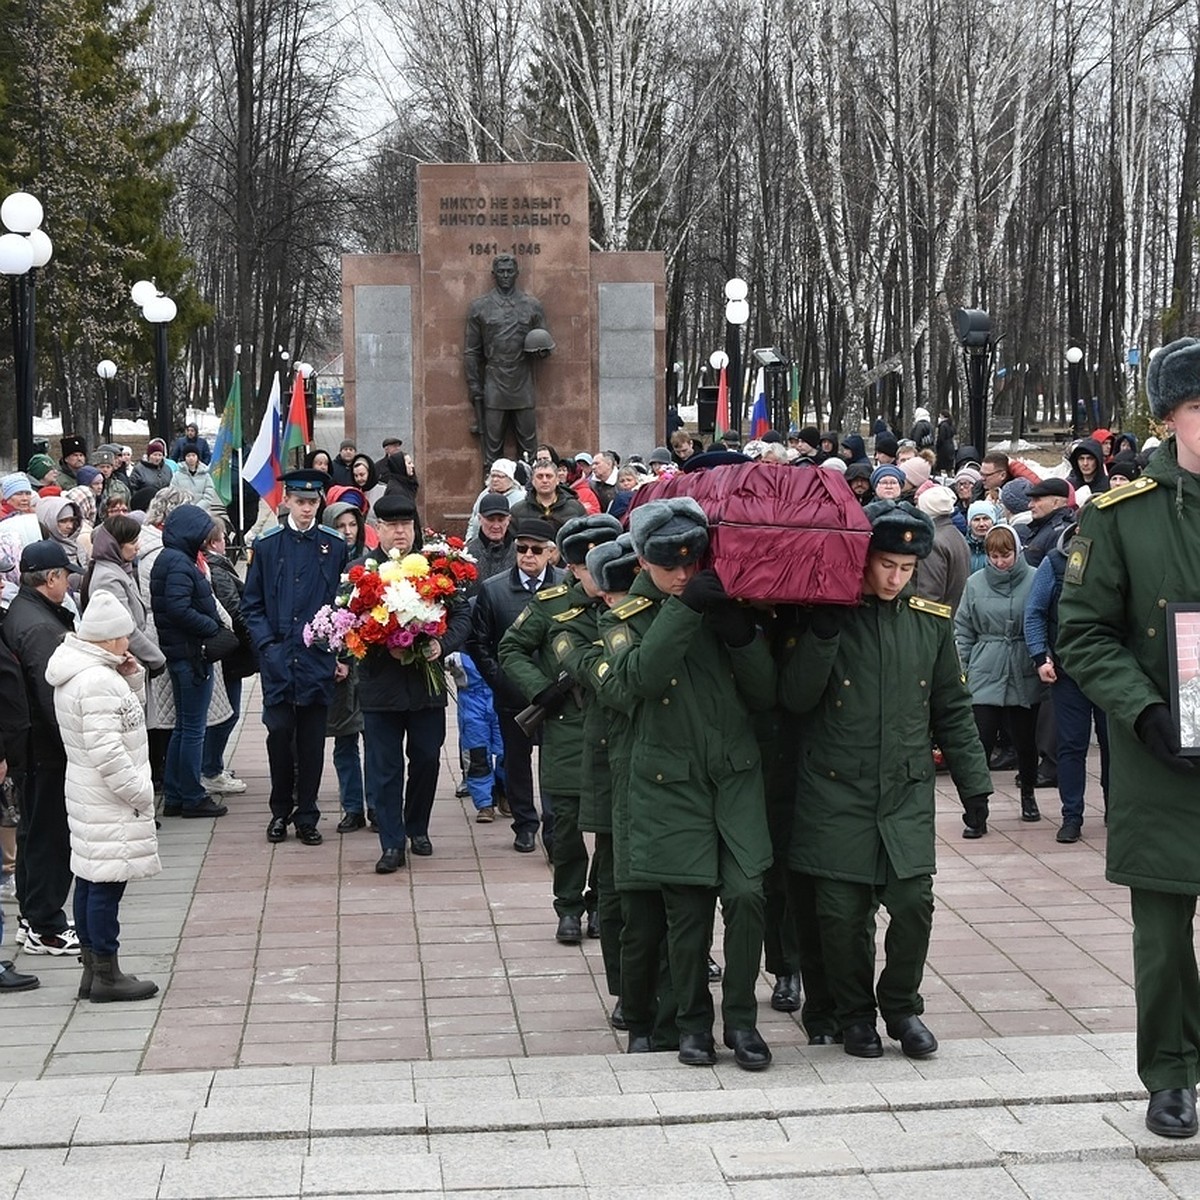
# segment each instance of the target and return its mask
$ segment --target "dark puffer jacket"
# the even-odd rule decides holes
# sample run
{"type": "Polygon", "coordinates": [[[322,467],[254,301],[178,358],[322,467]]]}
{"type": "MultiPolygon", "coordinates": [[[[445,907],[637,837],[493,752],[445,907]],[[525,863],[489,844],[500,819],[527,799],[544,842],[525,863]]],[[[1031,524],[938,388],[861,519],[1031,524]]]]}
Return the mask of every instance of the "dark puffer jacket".
{"type": "Polygon", "coordinates": [[[162,534],[163,548],[152,568],[150,584],[152,610],[160,646],[168,662],[197,658],[200,641],[216,634],[221,626],[211,585],[197,566],[196,560],[213,526],[212,518],[204,509],[188,504],[173,510],[165,521],[162,534]]]}

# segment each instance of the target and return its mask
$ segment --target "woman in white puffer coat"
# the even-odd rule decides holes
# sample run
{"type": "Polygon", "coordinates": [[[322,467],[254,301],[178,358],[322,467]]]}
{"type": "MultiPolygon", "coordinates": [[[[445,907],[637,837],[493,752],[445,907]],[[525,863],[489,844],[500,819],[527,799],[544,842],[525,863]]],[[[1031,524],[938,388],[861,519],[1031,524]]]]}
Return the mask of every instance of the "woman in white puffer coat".
{"type": "Polygon", "coordinates": [[[94,593],[74,633],[68,633],[48,661],[45,679],[54,687],[56,718],[67,756],[66,789],[72,871],[75,875],[74,914],[84,968],[78,996],[98,1002],[146,999],[158,992],[157,984],[122,974],[118,963],[119,907],[127,882],[160,872],[145,719],[142,701],[145,673],[127,647],[134,624],[129,611],[108,592],[94,593]]]}

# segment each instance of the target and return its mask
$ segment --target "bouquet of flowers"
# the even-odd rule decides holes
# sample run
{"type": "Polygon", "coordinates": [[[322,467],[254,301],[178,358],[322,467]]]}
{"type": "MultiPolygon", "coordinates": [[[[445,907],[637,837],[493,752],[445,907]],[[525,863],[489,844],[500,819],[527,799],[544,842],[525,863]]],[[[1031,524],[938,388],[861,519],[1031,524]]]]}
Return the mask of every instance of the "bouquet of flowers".
{"type": "Polygon", "coordinates": [[[373,646],[386,649],[403,663],[423,666],[430,689],[439,692],[443,686],[442,673],[428,657],[429,646],[446,631],[448,602],[478,576],[474,558],[465,551],[463,540],[427,531],[423,550],[403,555],[396,549],[353,566],[342,578],[342,589],[333,604],[319,608],[302,632],[306,646],[318,643],[361,660],[373,646]]]}

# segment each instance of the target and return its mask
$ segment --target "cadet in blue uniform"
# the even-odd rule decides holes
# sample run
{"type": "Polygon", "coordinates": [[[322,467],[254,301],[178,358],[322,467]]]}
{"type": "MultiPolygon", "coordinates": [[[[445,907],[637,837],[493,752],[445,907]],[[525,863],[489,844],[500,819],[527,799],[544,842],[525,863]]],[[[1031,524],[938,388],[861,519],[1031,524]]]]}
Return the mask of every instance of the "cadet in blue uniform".
{"type": "Polygon", "coordinates": [[[316,523],[317,511],[330,480],[323,471],[297,469],[282,476],[287,512],[278,525],[257,538],[247,577],[242,613],[259,657],[271,785],[270,802],[272,817],[266,834],[269,842],[285,841],[289,821],[295,824],[297,837],[305,845],[320,845],[318,795],[324,759],[325,726],[336,677],[347,672],[328,649],[303,644],[303,628],[320,606],[333,603],[346,563],[346,545],[339,532],[316,523]]]}

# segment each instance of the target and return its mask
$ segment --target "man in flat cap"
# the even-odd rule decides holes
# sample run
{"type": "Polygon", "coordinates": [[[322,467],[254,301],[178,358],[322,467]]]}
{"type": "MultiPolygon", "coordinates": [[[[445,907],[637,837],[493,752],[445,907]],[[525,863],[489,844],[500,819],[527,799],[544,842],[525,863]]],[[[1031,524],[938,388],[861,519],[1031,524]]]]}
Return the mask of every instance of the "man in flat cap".
{"type": "Polygon", "coordinates": [[[589,860],[579,821],[582,786],[583,724],[583,697],[580,683],[574,678],[567,660],[580,645],[589,646],[596,642],[599,616],[604,605],[584,562],[588,551],[601,543],[613,541],[621,534],[621,525],[614,517],[598,514],[571,519],[559,530],[555,544],[573,580],[563,594],[529,606],[502,637],[499,650],[500,667],[522,692],[528,702],[541,705],[547,713],[542,723],[539,762],[540,791],[555,815],[552,857],[555,911],[559,919],[555,939],[563,944],[576,945],[581,939],[589,860]]]}
{"type": "Polygon", "coordinates": [[[775,667],[748,609],[730,599],[713,571],[699,569],[708,545],[707,517],[693,498],[681,497],[647,502],[631,512],[630,531],[641,569],[625,601],[603,615],[601,622],[606,658],[596,669],[602,701],[626,714],[634,731],[628,773],[629,879],[659,888],[631,894],[631,912],[623,933],[621,972],[622,1006],[631,1052],[650,1050],[657,998],[659,956],[664,932],[676,1002],[680,1062],[708,1066],[716,1061],[708,964],[716,902],[720,896],[725,926],[722,1017],[725,1042],[742,1068],[756,1071],[768,1066],[772,1054],[757,1030],[755,987],[762,950],[764,910],[763,875],[771,860],[760,758],[750,715],[775,703],[775,667]]]}
{"type": "Polygon", "coordinates": [[[955,648],[950,608],[916,596],[910,583],[918,560],[930,554],[935,533],[930,519],[909,503],[880,500],[865,508],[873,528],[858,607],[815,606],[780,671],[780,701],[799,717],[789,731],[800,747],[789,867],[814,889],[825,968],[846,1054],[876,1058],[884,1052],[876,1026],[878,1011],[906,1055],[918,1059],[936,1052],[937,1040],[920,1019],[924,1009],[920,988],[932,925],[935,858],[934,762],[929,748],[932,737],[941,749],[964,804],[967,824],[985,818],[991,782],[955,648]],[[885,967],[875,981],[875,911],[882,904],[889,912],[885,967]]]}
{"type": "Polygon", "coordinates": [[[1137,1023],[1137,1068],[1150,1097],[1145,1125],[1161,1137],[1192,1137],[1197,1131],[1195,1090],[1200,1071],[1200,982],[1195,953],[1193,922],[1200,885],[1200,860],[1194,850],[1200,831],[1200,775],[1195,758],[1181,756],[1181,732],[1172,714],[1171,604],[1200,602],[1200,339],[1185,337],[1166,345],[1152,357],[1146,378],[1151,413],[1169,431],[1138,480],[1092,499],[1082,511],[1064,571],[1056,653],[1085,696],[1107,714],[1110,760],[1106,878],[1130,888],[1137,1023]]]}
{"type": "Polygon", "coordinates": [[[277,525],[260,535],[254,544],[241,610],[258,655],[271,784],[268,842],[284,842],[289,822],[295,825],[297,838],[305,845],[320,845],[318,794],[322,775],[326,721],[336,679],[348,671],[321,643],[305,646],[302,629],[319,608],[334,601],[346,563],[346,543],[337,531],[317,523],[317,514],[330,480],[324,472],[302,468],[283,475],[285,512],[277,525]]]}

